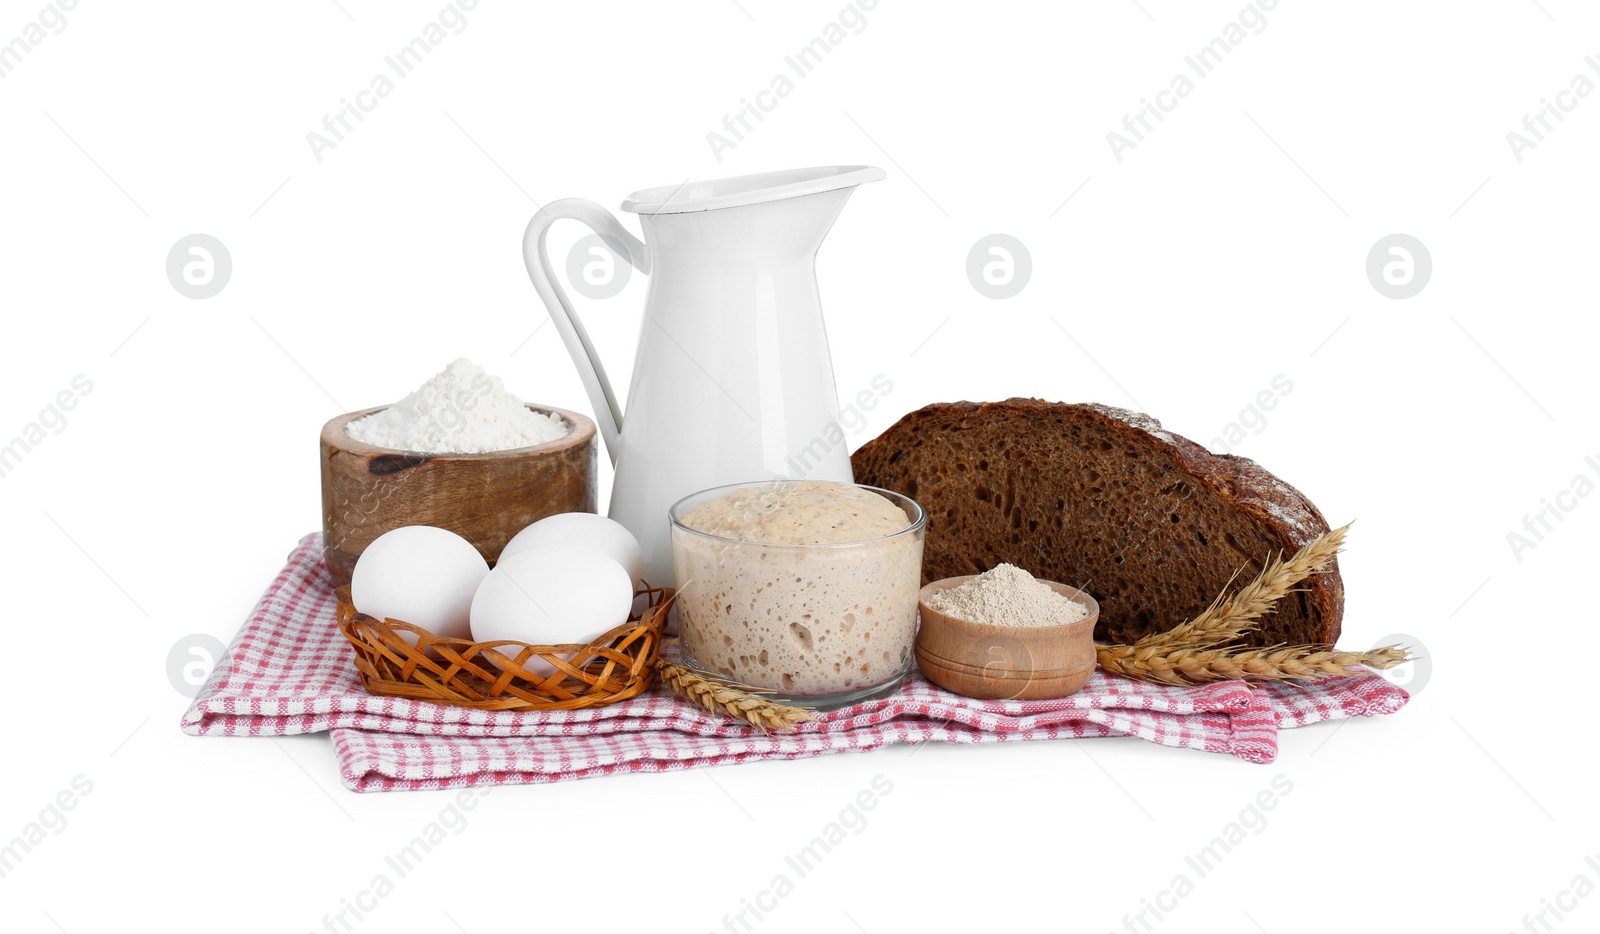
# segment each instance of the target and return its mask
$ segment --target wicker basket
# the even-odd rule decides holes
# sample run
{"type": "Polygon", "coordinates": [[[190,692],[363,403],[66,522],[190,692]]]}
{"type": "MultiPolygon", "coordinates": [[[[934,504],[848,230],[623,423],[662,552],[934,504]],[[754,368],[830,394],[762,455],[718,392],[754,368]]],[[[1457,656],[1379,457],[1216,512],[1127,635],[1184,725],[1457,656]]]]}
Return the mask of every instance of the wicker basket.
{"type": "Polygon", "coordinates": [[[355,610],[347,586],[337,589],[339,629],[354,648],[363,686],[373,694],[402,697],[487,710],[564,710],[601,706],[637,696],[651,685],[673,590],[664,588],[639,591],[650,596],[644,614],[605,633],[589,645],[532,646],[507,640],[481,643],[439,636],[398,619],[379,620],[355,610]],[[523,667],[537,657],[556,669],[546,676],[523,667]],[[415,634],[416,646],[399,636],[399,632],[415,634]]]}

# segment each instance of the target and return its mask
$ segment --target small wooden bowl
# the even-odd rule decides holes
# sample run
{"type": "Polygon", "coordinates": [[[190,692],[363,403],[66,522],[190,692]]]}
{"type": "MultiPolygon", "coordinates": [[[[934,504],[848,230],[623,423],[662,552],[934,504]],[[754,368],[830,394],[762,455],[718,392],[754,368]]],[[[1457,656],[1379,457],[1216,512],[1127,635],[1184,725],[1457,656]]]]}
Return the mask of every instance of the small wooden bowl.
{"type": "Polygon", "coordinates": [[[915,642],[916,659],[925,677],[941,687],[964,696],[986,699],[1040,700],[1066,697],[1084,687],[1097,664],[1093,633],[1099,611],[1098,603],[1088,593],[1059,583],[1043,581],[1055,591],[1088,608],[1088,618],[1070,624],[1035,628],[988,625],[951,617],[930,608],[926,602],[934,593],[963,584],[976,574],[938,580],[923,587],[919,594],[920,627],[915,642]]]}
{"type": "Polygon", "coordinates": [[[321,479],[326,561],[335,587],[347,585],[357,559],[370,543],[385,532],[407,525],[428,525],[446,529],[467,538],[492,565],[511,537],[534,521],[562,512],[597,512],[597,430],[594,422],[579,413],[543,406],[528,405],[534,411],[559,415],[570,427],[568,435],[543,445],[479,454],[424,454],[374,446],[355,440],[345,428],[351,422],[379,411],[382,407],[343,414],[326,423],[321,431],[321,479]]]}

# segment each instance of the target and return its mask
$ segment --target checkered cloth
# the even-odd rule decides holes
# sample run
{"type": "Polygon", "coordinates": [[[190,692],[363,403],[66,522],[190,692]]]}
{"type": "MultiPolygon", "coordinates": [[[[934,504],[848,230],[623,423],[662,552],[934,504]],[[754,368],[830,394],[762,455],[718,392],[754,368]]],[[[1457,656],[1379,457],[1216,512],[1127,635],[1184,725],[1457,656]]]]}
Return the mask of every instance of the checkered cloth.
{"type": "Polygon", "coordinates": [[[770,758],[795,758],[932,740],[963,743],[1132,735],[1163,745],[1227,753],[1250,762],[1269,763],[1277,756],[1277,730],[1326,720],[1396,712],[1409,696],[1376,674],[1362,672],[1303,685],[1227,682],[1186,689],[1149,684],[1096,673],[1084,689],[1069,698],[1047,701],[987,701],[966,698],[941,690],[916,674],[892,697],[830,712],[788,734],[765,734],[739,721],[709,714],[658,686],[636,699],[596,709],[540,712],[489,712],[369,694],[360,686],[350,647],[336,627],[336,600],[322,556],[320,535],[308,536],[300,542],[182,720],[183,731],[195,735],[278,735],[329,731],[346,786],[360,792],[560,781],[620,772],[673,770],[770,758]]]}

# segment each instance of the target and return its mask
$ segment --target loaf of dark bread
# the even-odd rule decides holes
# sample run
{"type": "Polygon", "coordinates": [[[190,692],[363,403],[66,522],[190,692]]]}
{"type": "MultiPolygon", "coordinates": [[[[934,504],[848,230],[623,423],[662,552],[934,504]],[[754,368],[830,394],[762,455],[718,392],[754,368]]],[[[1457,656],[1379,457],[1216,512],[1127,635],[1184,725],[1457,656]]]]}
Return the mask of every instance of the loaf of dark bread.
{"type": "MultiPolygon", "coordinates": [[[[1290,554],[1329,528],[1312,502],[1247,458],[1213,454],[1147,416],[1108,406],[1014,398],[1005,402],[935,404],[908,415],[852,455],[856,481],[915,498],[928,512],[923,582],[984,571],[1006,561],[1043,578],[1083,588],[1100,601],[1097,641],[1127,643],[1194,617],[1230,585],[1248,582],[1275,553],[1290,554]]],[[[1340,632],[1344,587],[1336,566],[1306,581],[1264,618],[1252,644],[1335,643],[1340,632]]]]}

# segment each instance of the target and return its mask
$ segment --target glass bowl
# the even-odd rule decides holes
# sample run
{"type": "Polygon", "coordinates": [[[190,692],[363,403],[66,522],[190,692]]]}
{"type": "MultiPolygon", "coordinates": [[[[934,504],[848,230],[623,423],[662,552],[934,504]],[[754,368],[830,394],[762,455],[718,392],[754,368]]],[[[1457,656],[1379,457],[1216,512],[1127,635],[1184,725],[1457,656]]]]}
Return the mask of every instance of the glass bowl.
{"type": "Polygon", "coordinates": [[[772,509],[795,484],[787,481],[764,481],[715,487],[681,499],[670,510],[672,548],[678,591],[676,604],[684,663],[711,675],[772,692],[775,698],[819,709],[831,709],[887,695],[899,688],[913,665],[926,514],[913,499],[891,491],[852,484],[835,485],[878,494],[905,514],[905,526],[891,534],[823,544],[756,542],[714,534],[687,525],[683,518],[702,504],[744,492],[741,508],[772,509]]]}

